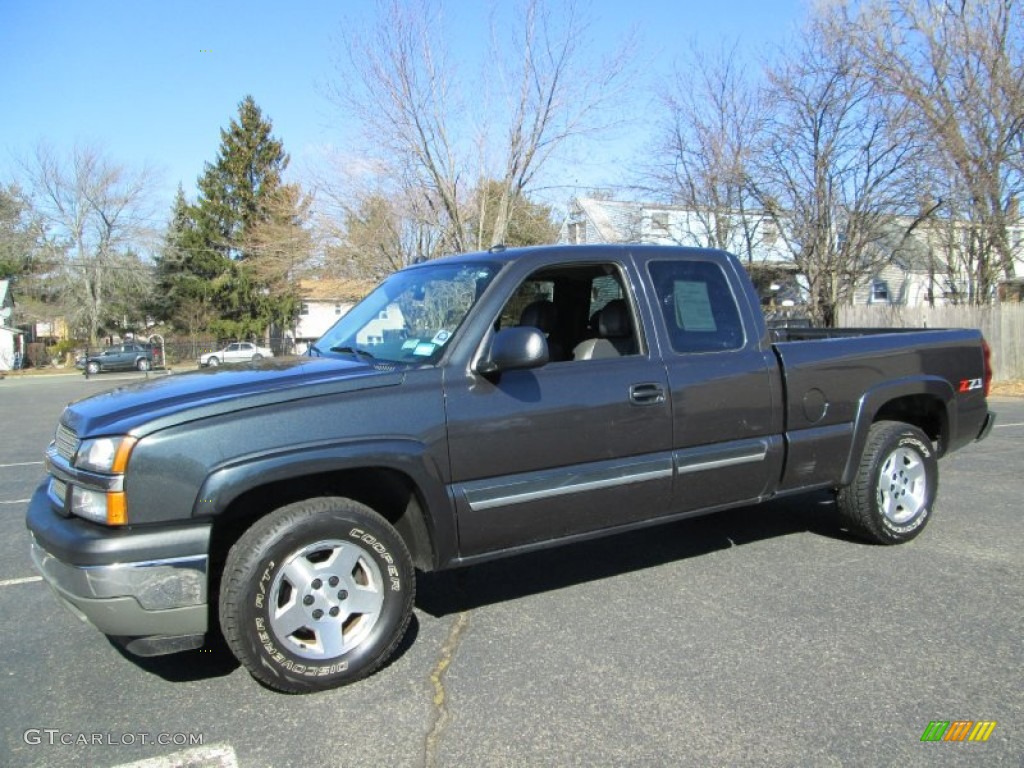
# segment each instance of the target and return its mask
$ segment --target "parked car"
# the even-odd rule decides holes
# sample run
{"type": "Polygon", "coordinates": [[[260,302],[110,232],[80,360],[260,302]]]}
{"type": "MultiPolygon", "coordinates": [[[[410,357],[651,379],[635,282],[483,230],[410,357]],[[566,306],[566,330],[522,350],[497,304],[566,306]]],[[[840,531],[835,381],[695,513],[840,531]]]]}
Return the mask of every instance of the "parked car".
{"type": "Polygon", "coordinates": [[[76,367],[83,368],[90,374],[95,374],[106,371],[131,370],[147,371],[154,367],[159,367],[163,365],[163,361],[160,348],[149,343],[131,342],[112,346],[100,353],[79,358],[76,362],[76,367]]]}
{"type": "MultiPolygon", "coordinates": [[[[988,349],[978,330],[767,329],[754,288],[738,259],[719,251],[649,246],[572,246],[490,251],[426,262],[396,273],[337,322],[308,352],[276,365],[190,373],[77,401],[66,407],[45,457],[49,478],[37,488],[26,513],[34,563],[62,600],[134,654],[154,655],[201,647],[218,628],[241,663],[264,685],[287,692],[317,691],[357,680],[381,667],[402,641],[412,615],[416,575],[805,492],[833,491],[835,507],[809,502],[814,514],[837,514],[848,531],[879,544],[897,544],[917,537],[935,513],[940,458],[986,436],[994,423],[986,399],[992,375],[988,349]]],[[[896,560],[878,582],[899,598],[896,560]]],[[[943,509],[970,525],[970,510],[943,509]]]]}
{"type": "Polygon", "coordinates": [[[273,357],[273,352],[268,348],[249,342],[238,342],[230,344],[223,349],[201,355],[198,362],[200,367],[215,367],[224,363],[231,363],[254,362],[267,357],[273,357]]]}

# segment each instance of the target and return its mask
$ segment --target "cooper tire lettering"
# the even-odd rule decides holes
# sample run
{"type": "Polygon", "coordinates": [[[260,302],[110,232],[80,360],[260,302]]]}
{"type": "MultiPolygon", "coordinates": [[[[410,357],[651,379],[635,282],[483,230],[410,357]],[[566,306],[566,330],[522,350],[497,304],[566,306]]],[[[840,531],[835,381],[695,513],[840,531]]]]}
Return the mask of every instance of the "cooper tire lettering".
{"type": "Polygon", "coordinates": [[[289,692],[308,692],[340,686],[369,675],[385,662],[400,642],[411,616],[414,593],[414,571],[407,548],[397,531],[375,511],[348,498],[324,497],[284,506],[256,522],[229,550],[219,601],[221,627],[228,646],[252,675],[270,687],[289,692]]]}
{"type": "Polygon", "coordinates": [[[881,421],[872,424],[853,484],[840,490],[837,501],[841,517],[851,531],[874,543],[893,544],[909,541],[922,531],[930,518],[938,485],[938,466],[934,449],[926,435],[917,427],[900,422],[881,421]]]}

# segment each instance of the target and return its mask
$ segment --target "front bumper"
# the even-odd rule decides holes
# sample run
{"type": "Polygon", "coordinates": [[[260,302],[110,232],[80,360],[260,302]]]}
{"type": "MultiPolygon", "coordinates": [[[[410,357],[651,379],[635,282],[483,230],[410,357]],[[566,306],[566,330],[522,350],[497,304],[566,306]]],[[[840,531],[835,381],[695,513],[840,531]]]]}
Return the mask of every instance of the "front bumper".
{"type": "Polygon", "coordinates": [[[209,526],[143,531],[111,530],[78,519],[61,517],[53,510],[43,484],[32,497],[26,522],[32,534],[31,554],[36,567],[61,601],[76,615],[106,634],[126,639],[130,651],[146,656],[201,647],[208,627],[208,554],[209,526]]]}

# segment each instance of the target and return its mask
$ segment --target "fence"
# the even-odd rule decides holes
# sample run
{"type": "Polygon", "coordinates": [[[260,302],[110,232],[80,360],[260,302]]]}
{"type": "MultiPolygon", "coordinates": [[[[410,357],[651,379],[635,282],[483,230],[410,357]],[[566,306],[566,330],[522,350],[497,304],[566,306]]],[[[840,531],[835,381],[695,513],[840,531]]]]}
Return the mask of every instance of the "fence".
{"type": "Polygon", "coordinates": [[[980,329],[992,350],[993,374],[996,381],[1024,379],[1024,304],[1002,304],[991,306],[965,306],[915,307],[872,305],[845,306],[840,308],[838,326],[843,327],[892,327],[973,328],[980,329]]]}

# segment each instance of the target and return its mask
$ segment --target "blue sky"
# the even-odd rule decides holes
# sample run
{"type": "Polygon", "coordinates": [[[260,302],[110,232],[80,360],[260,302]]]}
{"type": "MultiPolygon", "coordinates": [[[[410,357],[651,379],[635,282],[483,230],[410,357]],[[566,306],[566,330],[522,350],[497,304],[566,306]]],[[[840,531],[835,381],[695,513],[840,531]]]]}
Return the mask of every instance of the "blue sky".
{"type": "MultiPolygon", "coordinates": [[[[0,184],[15,179],[16,158],[27,155],[39,140],[49,141],[59,152],[69,150],[76,141],[100,145],[111,159],[128,166],[153,165],[160,183],[157,194],[168,204],[179,181],[190,196],[205,162],[214,160],[219,144],[219,132],[236,113],[237,103],[250,92],[274,124],[275,134],[283,140],[297,175],[315,161],[325,146],[344,146],[355,129],[324,95],[324,84],[340,75],[335,65],[341,31],[372,10],[371,0],[316,0],[224,2],[184,0],[0,0],[0,184]]],[[[669,73],[674,56],[693,38],[712,47],[733,39],[746,51],[780,43],[805,14],[805,0],[730,0],[726,2],[651,0],[634,3],[617,0],[586,2],[595,46],[613,49],[625,29],[635,28],[646,71],[653,77],[669,73]]],[[[456,27],[457,55],[477,53],[488,37],[486,4],[464,1],[450,5],[447,17],[456,27]]],[[[636,133],[591,155],[599,158],[579,183],[598,185],[620,181],[623,166],[644,137],[636,133]]]]}

